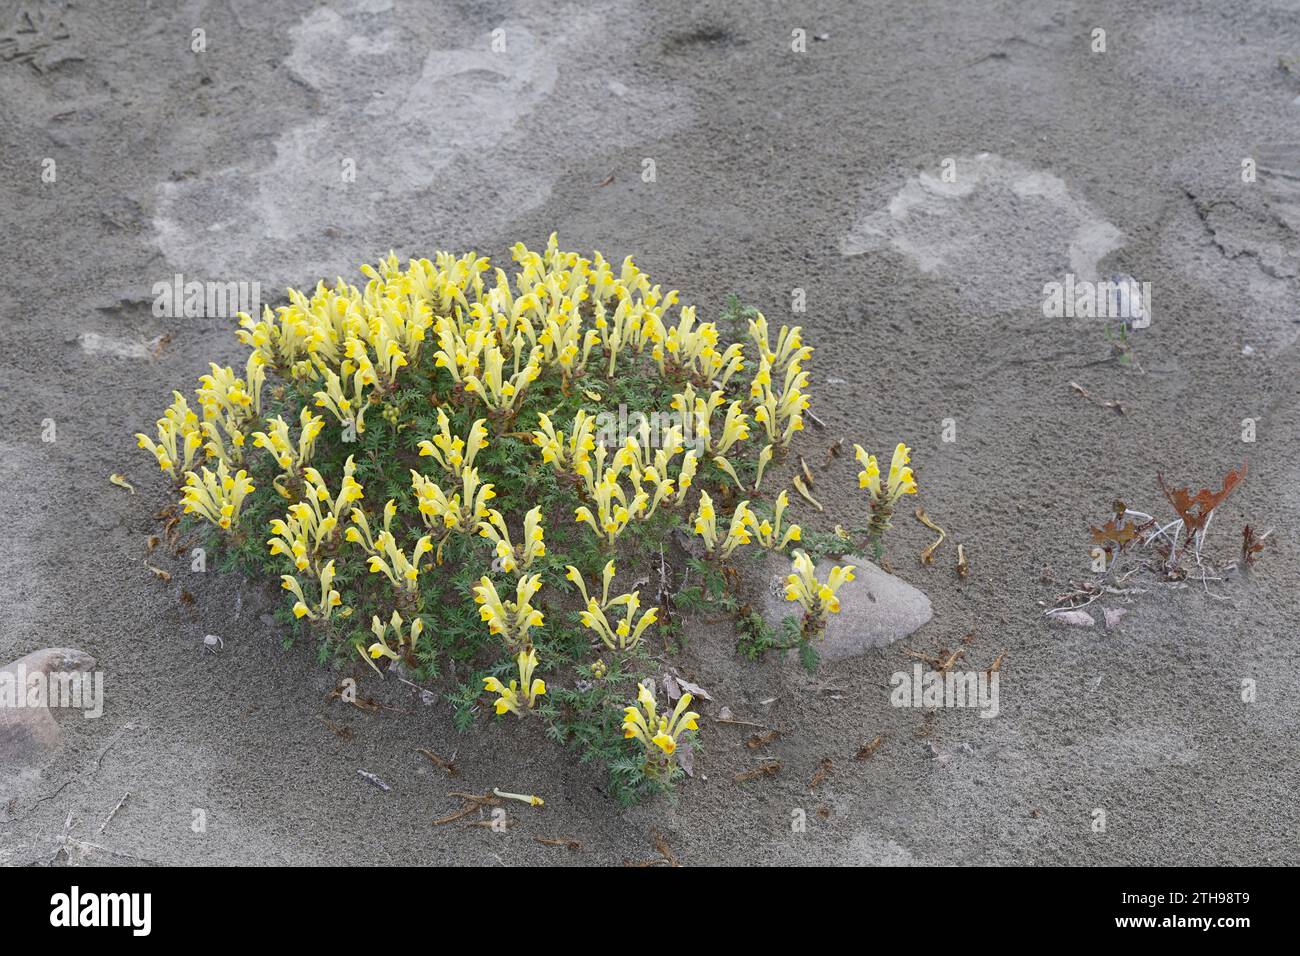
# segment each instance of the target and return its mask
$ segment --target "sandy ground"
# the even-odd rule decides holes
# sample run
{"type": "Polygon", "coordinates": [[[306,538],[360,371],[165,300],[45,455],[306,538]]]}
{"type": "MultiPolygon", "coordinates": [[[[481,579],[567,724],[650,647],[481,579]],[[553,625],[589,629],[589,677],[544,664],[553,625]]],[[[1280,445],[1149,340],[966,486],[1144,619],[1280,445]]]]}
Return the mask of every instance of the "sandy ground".
{"type": "MultiPolygon", "coordinates": [[[[461,3],[406,0],[118,2],[0,4],[0,215],[3,221],[0,501],[0,663],[52,644],[91,652],[108,674],[103,718],[62,717],[66,745],[39,777],[3,780],[0,863],[47,862],[70,833],[98,845],[73,858],[106,863],[616,863],[650,858],[657,829],[683,863],[1297,863],[1300,696],[1296,582],[1300,176],[1300,85],[1278,62],[1300,54],[1295,2],[885,3],[461,3]],[[901,644],[804,675],[793,661],[741,664],[721,634],[697,633],[680,667],[743,718],[780,728],[781,776],[737,785],[732,776],[756,762],[741,727],[703,722],[707,748],[679,801],[619,810],[596,773],[540,739],[485,722],[458,736],[445,702],[425,709],[392,683],[372,692],[412,714],[368,715],[324,700],[335,679],[304,642],[284,649],[260,586],[213,572],[157,580],[142,563],[164,486],[130,438],[208,363],[241,358],[226,320],[154,317],[152,285],[173,276],[262,282],[264,297],[385,255],[473,248],[500,257],[516,238],[538,245],[555,229],[567,247],[625,255],[713,315],[731,291],[788,322],[791,288],[805,288],[822,445],[837,436],[879,449],[904,436],[913,446],[926,509],[970,550],[970,578],[913,561],[929,534],[908,518],[890,543],[898,572],[932,597],[935,619],[904,645],[928,652],[974,633],[967,659],[983,668],[1005,651],[999,717],[890,708],[888,675],[909,665],[901,644]],[[1216,518],[1209,550],[1231,556],[1244,521],[1275,530],[1254,581],[1227,586],[1235,604],[1155,586],[1114,631],[1049,627],[1037,603],[1088,572],[1086,529],[1116,497],[1161,514],[1156,471],[1199,488],[1248,456],[1251,476],[1216,518]],[[1153,284],[1154,320],[1134,341],[1142,372],[1114,364],[1097,320],[1043,318],[1040,287],[1068,272],[1127,272],[1153,284]],[[548,805],[506,833],[429,823],[458,805],[445,792],[495,787],[543,793],[548,805]],[[451,782],[414,750],[454,753],[462,775],[451,782]],[[1125,407],[1121,416],[1070,391],[1070,380],[1125,407]],[[945,158],[955,159],[958,183],[934,186],[945,158]],[[851,759],[877,733],[886,741],[869,761],[851,759]],[[578,852],[534,842],[537,836],[577,839],[578,852]],[[223,654],[201,654],[205,633],[224,637],[223,654]],[[824,757],[834,768],[813,794],[808,784],[824,757]],[[364,767],[393,786],[384,794],[356,774],[364,767]],[[112,471],[132,478],[134,497],[106,481],[112,471]],[[132,796],[101,835],[98,828],[125,791],[132,796]],[[1093,28],[1106,29],[1107,52],[1090,52],[1093,28]],[[1258,180],[1242,183],[1242,158],[1258,161],[1258,180]],[[793,29],[808,30],[807,52],[790,50],[793,29]],[[807,833],[791,832],[792,810],[807,811],[807,833]],[[1241,441],[1244,418],[1256,419],[1257,442],[1241,441]],[[1258,682],[1255,703],[1241,701],[1244,678],[1258,682]],[[193,29],[205,30],[206,52],[190,51],[193,29]],[[499,27],[508,52],[489,49],[499,27]]],[[[828,505],[861,507],[844,459],[822,481],[828,505]]]]}

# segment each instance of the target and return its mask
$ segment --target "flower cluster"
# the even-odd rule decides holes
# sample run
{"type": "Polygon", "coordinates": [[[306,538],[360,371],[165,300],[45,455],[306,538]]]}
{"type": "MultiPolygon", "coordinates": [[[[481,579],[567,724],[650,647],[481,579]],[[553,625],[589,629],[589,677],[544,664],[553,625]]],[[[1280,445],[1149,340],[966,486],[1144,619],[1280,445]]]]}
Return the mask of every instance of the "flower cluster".
{"type": "Polygon", "coordinates": [[[479,451],[488,447],[488,432],[485,419],[480,418],[473,423],[467,438],[461,438],[452,434],[450,428],[450,421],[445,409],[440,407],[438,411],[439,431],[432,440],[423,440],[418,443],[420,457],[431,456],[449,474],[459,477],[472,468],[475,458],[479,451]]]}
{"type": "Polygon", "coordinates": [[[571,565],[567,567],[566,579],[577,584],[582,597],[585,609],[578,614],[583,626],[594,632],[609,649],[630,650],[638,644],[647,628],[657,621],[658,609],[653,607],[645,611],[638,620],[635,615],[640,608],[639,589],[610,598],[610,585],[616,573],[614,561],[608,561],[602,572],[602,592],[599,600],[589,594],[585,583],[579,571],[571,565]],[[612,625],[606,613],[617,607],[623,607],[624,617],[612,625]]]}
{"type": "Polygon", "coordinates": [[[241,508],[246,497],[254,490],[254,485],[243,468],[232,474],[226,460],[218,460],[215,473],[204,467],[199,475],[192,471],[186,472],[186,481],[182,493],[183,512],[199,515],[224,531],[230,531],[238,524],[241,508]]]}
{"type": "Polygon", "coordinates": [[[203,446],[203,439],[197,416],[189,407],[183,395],[177,391],[173,391],[173,402],[156,424],[158,438],[156,442],[143,433],[136,433],[138,447],[148,449],[155,457],[161,469],[177,479],[177,464],[179,460],[182,472],[189,472],[197,452],[203,446]]]}
{"type": "Polygon", "coordinates": [[[581,408],[576,413],[570,432],[557,431],[549,416],[544,412],[538,414],[538,429],[532,433],[533,441],[541,450],[543,463],[553,465],[556,469],[578,474],[580,466],[588,461],[590,453],[594,450],[595,418],[581,408]]]}
{"type": "Polygon", "coordinates": [[[507,647],[513,651],[531,647],[530,630],[544,623],[544,613],[530,603],[541,587],[541,574],[522,575],[517,582],[514,600],[503,600],[499,595],[493,582],[485,575],[473,589],[475,603],[479,605],[480,619],[487,624],[491,633],[502,637],[507,647]]]}
{"type": "Polygon", "coordinates": [[[271,555],[289,555],[298,571],[304,571],[311,565],[324,546],[331,541],[349,505],[364,498],[363,488],[354,476],[356,465],[351,455],[345,465],[339,493],[333,497],[320,473],[313,466],[304,469],[304,487],[303,500],[289,506],[284,517],[271,520],[270,527],[273,537],[266,542],[271,555]]]}
{"type": "Polygon", "coordinates": [[[318,576],[320,599],[309,604],[296,577],[291,575],[282,575],[281,579],[283,588],[291,593],[295,599],[292,612],[296,618],[306,617],[311,620],[323,619],[329,621],[334,608],[342,604],[339,592],[332,587],[335,576],[334,560],[330,560],[321,567],[318,576]]]}
{"type": "Polygon", "coordinates": [[[532,677],[538,665],[538,658],[534,649],[528,648],[519,652],[516,658],[518,680],[512,679],[508,687],[495,677],[484,677],[484,690],[499,695],[494,705],[496,714],[501,715],[508,711],[521,718],[535,707],[538,699],[547,693],[545,683],[542,679],[532,677]]]}
{"type": "Polygon", "coordinates": [[[267,420],[268,431],[253,431],[254,446],[269,450],[286,477],[296,477],[312,458],[316,441],[325,425],[325,419],[312,413],[308,407],[301,409],[299,437],[295,443],[291,438],[288,425],[279,415],[267,420]]]}
{"type": "Polygon", "coordinates": [[[540,507],[535,507],[525,514],[523,533],[523,544],[517,548],[512,544],[504,516],[497,509],[489,509],[486,520],[479,522],[479,534],[495,542],[495,552],[500,568],[508,573],[514,573],[521,569],[527,570],[535,561],[546,553],[540,507]]]}
{"type": "MultiPolygon", "coordinates": [[[[247,567],[265,561],[262,527],[250,536],[239,522],[270,521],[266,547],[278,563],[295,618],[318,627],[325,639],[349,642],[371,668],[401,660],[423,682],[443,652],[467,662],[498,635],[508,656],[483,681],[498,714],[565,713],[607,731],[608,705],[622,702],[661,609],[642,605],[638,587],[614,590],[615,563],[606,561],[598,590],[577,572],[603,550],[676,528],[693,529],[714,562],[730,562],[745,545],[782,553],[802,539],[785,490],[760,487],[788,481],[814,508],[810,471],[789,478],[787,452],[809,409],[809,348],[798,326],[770,330],[763,315],[751,311],[747,335],[734,343],[626,258],[621,263],[561,250],[553,234],[542,250],[513,246],[513,275],[476,253],[399,260],[394,253],[360,269],[364,278],[289,291],[283,305],[240,317],[237,337],[248,349],[245,362],[209,368],[190,397],[176,391],[153,431],[135,436],[162,471],[183,484],[183,509],[228,533],[227,545],[247,567]],[[670,423],[660,428],[648,420],[615,440],[604,432],[603,398],[634,407],[671,401],[670,423]],[[553,610],[539,596],[553,568],[563,566],[583,602],[546,641],[539,636],[553,610]],[[545,705],[546,683],[536,676],[539,652],[595,681],[554,708],[545,705]],[[470,609],[468,589],[483,625],[454,618],[470,609]],[[524,460],[514,460],[519,438],[534,446],[524,460]],[[584,662],[579,656],[593,650],[612,662],[584,662]],[[355,613],[371,630],[342,624],[355,613]],[[578,622],[594,639],[574,639],[578,622]],[[358,478],[378,497],[370,504],[358,478]]],[[[623,714],[624,735],[639,742],[648,776],[671,783],[680,742],[698,726],[687,693],[670,713],[659,714],[650,685],[623,714]]],[[[806,628],[823,625],[853,567],[837,568],[821,583],[808,556],[796,551],[787,596],[804,607],[806,628]]],[[[884,534],[891,508],[916,485],[901,444],[887,480],[860,447],[861,484],[871,492],[872,534],[884,534]]]]}
{"type": "Polygon", "coordinates": [[[386,623],[377,614],[372,617],[371,630],[377,639],[366,649],[362,656],[370,666],[378,672],[373,662],[381,657],[396,661],[413,652],[417,640],[424,630],[423,618],[416,617],[411,623],[408,629],[404,630],[405,623],[399,612],[394,610],[386,623]]]}
{"type": "Polygon", "coordinates": [[[648,684],[641,684],[638,689],[637,705],[625,707],[623,726],[625,739],[636,739],[642,744],[646,758],[646,770],[651,773],[668,771],[672,765],[667,759],[674,754],[684,733],[697,730],[699,714],[688,710],[693,698],[690,693],[683,694],[670,715],[657,714],[654,692],[648,684]]]}
{"type": "Polygon", "coordinates": [[[801,537],[801,527],[797,524],[790,524],[782,533],[782,521],[784,513],[789,504],[788,491],[782,490],[776,499],[773,517],[771,521],[765,518],[760,521],[750,511],[750,526],[757,538],[760,546],[768,550],[783,551],[789,543],[799,541],[801,537]]]}
{"type": "Polygon", "coordinates": [[[733,512],[726,535],[719,541],[715,507],[709,495],[702,491],[693,522],[694,533],[702,538],[711,557],[726,559],[741,545],[751,543],[750,529],[760,527],[757,518],[750,508],[748,501],[739,502],[733,512]]]}
{"type": "Polygon", "coordinates": [[[857,569],[852,565],[834,566],[824,583],[818,581],[814,562],[804,551],[796,550],[792,558],[792,572],[786,579],[785,597],[787,601],[797,601],[804,610],[805,629],[819,630],[824,626],[830,615],[841,611],[837,593],[842,585],[854,579],[853,571],[857,569]]]}
{"type": "Polygon", "coordinates": [[[868,529],[877,561],[883,552],[883,535],[888,531],[894,506],[902,496],[917,493],[917,485],[910,464],[910,448],[900,441],[894,451],[887,479],[882,485],[880,471],[875,455],[870,455],[859,445],[854,444],[855,458],[864,469],[858,474],[859,486],[868,490],[870,514],[868,529]]]}

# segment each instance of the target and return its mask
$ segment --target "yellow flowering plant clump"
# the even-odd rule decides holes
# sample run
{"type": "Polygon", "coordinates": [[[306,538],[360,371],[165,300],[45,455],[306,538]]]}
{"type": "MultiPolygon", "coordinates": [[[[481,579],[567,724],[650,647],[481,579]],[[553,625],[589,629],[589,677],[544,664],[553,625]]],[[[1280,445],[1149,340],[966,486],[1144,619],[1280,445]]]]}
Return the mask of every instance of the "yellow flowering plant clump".
{"type": "Polygon", "coordinates": [[[223,531],[232,531],[238,526],[244,500],[256,489],[247,472],[242,468],[232,474],[226,461],[219,458],[215,472],[203,467],[200,474],[190,471],[186,473],[186,479],[182,494],[183,511],[188,514],[197,514],[218,527],[223,531]]]}
{"type": "Polygon", "coordinates": [[[208,456],[230,463],[242,463],[244,446],[248,429],[261,413],[261,392],[265,377],[265,362],[255,351],[247,358],[245,378],[239,378],[231,367],[219,367],[214,363],[210,363],[210,372],[200,377],[196,395],[204,414],[204,419],[199,427],[206,441],[204,448],[208,456]]]}
{"type": "Polygon", "coordinates": [[[330,560],[321,567],[317,575],[320,599],[309,604],[296,577],[292,575],[281,575],[282,587],[294,597],[293,613],[296,618],[306,617],[312,620],[322,619],[328,621],[332,615],[333,609],[342,603],[340,593],[332,587],[336,575],[334,561],[330,560]]]}
{"type": "Polygon", "coordinates": [[[413,594],[418,590],[419,567],[422,557],[433,550],[433,545],[429,534],[419,538],[412,550],[409,558],[397,544],[394,534],[384,529],[375,538],[375,552],[368,557],[368,566],[371,573],[383,573],[394,586],[413,594]]]}
{"type": "Polygon", "coordinates": [[[683,693],[670,716],[657,713],[655,696],[651,685],[644,683],[638,687],[637,703],[624,709],[623,728],[625,739],[634,739],[641,745],[645,772],[652,777],[661,777],[675,772],[678,763],[672,759],[684,734],[697,731],[699,714],[688,709],[693,700],[691,693],[683,693]]]}
{"type": "MultiPolygon", "coordinates": [[[[815,504],[786,454],[797,443],[804,454],[813,352],[797,325],[771,330],[761,313],[730,304],[715,323],[646,274],[632,259],[564,251],[553,234],[541,249],[515,244],[504,262],[475,251],[400,259],[394,253],[361,267],[359,277],[318,282],[237,321],[234,338],[243,355],[207,365],[193,390],[178,389],[154,426],[136,434],[136,442],[167,479],[182,482],[177,534],[202,535],[227,564],[278,587],[276,617],[294,638],[311,637],[323,662],[384,674],[400,660],[402,680],[451,700],[461,729],[483,711],[538,716],[552,739],[605,763],[620,800],[661,792],[676,777],[677,747],[697,726],[688,695],[669,715],[656,712],[652,689],[633,689],[664,664],[649,652],[652,634],[671,657],[702,607],[715,604],[736,617],[739,643],[745,639],[746,573],[795,544],[831,554],[840,540],[790,521],[790,485],[815,504]],[[615,562],[638,583],[613,589],[615,562]]],[[[915,489],[904,451],[902,465],[871,489],[877,527],[897,496],[915,489]]],[[[834,582],[804,582],[809,613],[822,619],[849,568],[834,582]]]]}
{"type": "Polygon", "coordinates": [[[544,613],[531,603],[542,585],[541,574],[521,576],[516,585],[514,600],[503,600],[499,595],[493,582],[485,574],[473,589],[475,602],[479,605],[480,619],[487,624],[490,632],[501,637],[510,650],[531,647],[530,630],[544,624],[544,613]]]}
{"type": "Polygon", "coordinates": [[[272,518],[268,524],[273,536],[267,543],[270,555],[289,555],[299,571],[305,570],[318,554],[331,543],[346,509],[353,503],[364,497],[363,488],[354,476],[356,465],[350,456],[345,465],[339,493],[332,496],[320,472],[310,465],[304,470],[302,499],[290,505],[284,518],[272,518]]]}
{"type": "Polygon", "coordinates": [[[548,414],[542,411],[538,416],[538,429],[532,433],[533,442],[540,448],[543,462],[554,466],[557,471],[568,472],[578,476],[580,466],[589,461],[589,457],[594,448],[595,418],[580,408],[576,413],[568,437],[564,431],[557,431],[548,414]]]}
{"type": "Polygon", "coordinates": [[[699,504],[693,519],[694,533],[702,538],[710,557],[725,559],[730,557],[740,545],[751,543],[750,528],[760,525],[747,500],[738,503],[732,515],[726,535],[719,540],[716,513],[712,499],[706,492],[701,492],[699,504]]]}
{"type": "Polygon", "coordinates": [[[540,507],[534,507],[524,516],[523,543],[518,548],[512,544],[504,516],[497,509],[490,509],[487,518],[479,524],[479,534],[495,543],[496,558],[502,571],[513,573],[531,568],[536,560],[545,555],[546,551],[540,507]]]}
{"type": "Polygon", "coordinates": [[[643,512],[649,499],[648,493],[637,489],[630,498],[618,478],[617,472],[611,468],[602,479],[592,487],[591,491],[595,514],[586,504],[575,509],[575,520],[590,526],[606,547],[612,547],[632,519],[643,512]]]}
{"type": "Polygon", "coordinates": [[[784,448],[790,444],[796,432],[803,430],[803,412],[811,406],[806,391],[810,375],[801,368],[799,361],[793,361],[783,370],[776,373],[781,380],[780,389],[774,388],[773,365],[764,357],[751,384],[751,400],[754,406],[754,421],[764,426],[769,442],[784,448]]]}
{"type": "Polygon", "coordinates": [[[158,438],[157,443],[144,433],[136,433],[138,447],[146,449],[154,455],[161,470],[168,473],[174,480],[178,477],[178,462],[181,473],[190,472],[196,454],[203,445],[203,434],[196,414],[191,411],[185,398],[179,391],[173,391],[174,400],[156,424],[158,438]]]}
{"type": "Polygon", "coordinates": [[[376,640],[364,649],[360,641],[356,646],[363,659],[371,668],[380,673],[374,661],[385,658],[391,661],[400,661],[410,659],[414,654],[416,643],[424,628],[423,618],[415,617],[408,627],[400,613],[395,609],[387,621],[382,620],[378,614],[372,616],[371,630],[376,640]]]}
{"type": "Polygon", "coordinates": [[[473,468],[474,461],[479,451],[488,447],[488,432],[485,419],[479,418],[473,424],[466,439],[451,434],[450,421],[445,409],[440,407],[437,411],[439,431],[432,440],[421,440],[418,445],[420,456],[431,456],[447,473],[460,478],[464,472],[473,468]]]}
{"type": "Polygon", "coordinates": [[[766,318],[760,312],[748,321],[748,334],[758,349],[760,358],[765,361],[772,367],[783,370],[794,364],[803,362],[812,357],[813,349],[802,342],[802,328],[798,326],[788,327],[783,325],[777,335],[775,349],[771,344],[769,328],[766,318]]]}
{"type": "Polygon", "coordinates": [[[427,527],[443,534],[454,532],[468,533],[478,527],[479,520],[487,517],[490,510],[487,503],[496,496],[493,484],[481,481],[477,468],[465,468],[460,475],[461,490],[448,496],[436,482],[411,468],[411,486],[417,501],[417,509],[427,527]]]}
{"type": "Polygon", "coordinates": [[[883,539],[890,526],[893,509],[899,499],[908,494],[917,494],[917,485],[910,464],[910,448],[900,441],[895,447],[886,481],[882,483],[880,470],[875,455],[870,455],[859,445],[854,444],[855,458],[864,469],[858,473],[859,487],[867,489],[869,496],[869,511],[868,537],[873,549],[873,558],[878,562],[883,554],[883,539]]]}
{"type": "Polygon", "coordinates": [[[783,489],[776,499],[773,517],[770,521],[765,518],[761,520],[750,511],[748,515],[749,524],[757,539],[759,545],[767,550],[784,551],[788,544],[799,541],[801,537],[801,527],[797,524],[791,524],[782,531],[783,514],[789,505],[788,492],[783,489]]]}
{"type": "Polygon", "coordinates": [[[516,657],[518,680],[512,679],[508,687],[495,677],[488,676],[483,679],[485,691],[499,695],[494,704],[495,714],[502,715],[508,711],[521,718],[533,710],[541,697],[547,693],[545,682],[540,678],[532,677],[538,665],[538,658],[535,650],[531,647],[520,651],[516,657]]]}
{"type": "Polygon", "coordinates": [[[339,422],[353,434],[360,434],[365,432],[365,413],[369,403],[367,391],[376,381],[373,369],[368,367],[355,367],[349,362],[344,364],[345,374],[341,375],[332,368],[325,367],[320,371],[324,387],[314,393],[315,404],[330,411],[339,422]]]}
{"type": "Polygon", "coordinates": [[[658,620],[658,608],[649,608],[637,620],[636,615],[640,607],[640,594],[639,589],[610,598],[610,585],[615,575],[615,563],[609,560],[602,571],[602,592],[599,600],[589,594],[585,582],[576,567],[570,565],[567,569],[566,578],[577,585],[585,606],[579,615],[582,625],[596,634],[606,647],[612,650],[629,650],[637,646],[646,630],[658,620]],[[605,612],[621,606],[625,610],[622,619],[612,624],[605,612]]]}
{"type": "Polygon", "coordinates": [[[787,601],[798,602],[804,611],[804,632],[820,632],[831,615],[840,612],[840,604],[837,593],[844,584],[854,579],[855,565],[834,566],[824,583],[818,580],[814,563],[807,553],[797,549],[792,555],[792,570],[786,579],[785,597],[787,601]]]}
{"type": "MultiPolygon", "coordinates": [[[[253,446],[266,449],[272,456],[282,471],[282,478],[293,480],[300,476],[303,468],[310,462],[317,439],[324,427],[325,419],[313,413],[305,406],[300,413],[298,441],[293,441],[289,432],[289,425],[278,415],[267,419],[268,430],[253,432],[253,446]]],[[[289,491],[281,490],[282,495],[288,495],[289,491]]]]}

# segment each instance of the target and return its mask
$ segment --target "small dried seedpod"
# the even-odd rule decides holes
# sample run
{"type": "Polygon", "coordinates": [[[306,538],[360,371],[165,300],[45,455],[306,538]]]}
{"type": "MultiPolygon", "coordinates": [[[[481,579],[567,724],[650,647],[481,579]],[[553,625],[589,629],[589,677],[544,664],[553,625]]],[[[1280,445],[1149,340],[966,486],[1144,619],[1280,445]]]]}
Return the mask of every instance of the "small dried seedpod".
{"type": "Polygon", "coordinates": [[[815,480],[812,472],[801,454],[799,460],[802,475],[807,485],[810,489],[815,487],[815,480]]]}
{"type": "Polygon", "coordinates": [[[795,475],[792,480],[792,483],[798,493],[811,504],[820,512],[824,511],[824,508],[819,501],[812,496],[808,488],[799,475],[795,475]]]}

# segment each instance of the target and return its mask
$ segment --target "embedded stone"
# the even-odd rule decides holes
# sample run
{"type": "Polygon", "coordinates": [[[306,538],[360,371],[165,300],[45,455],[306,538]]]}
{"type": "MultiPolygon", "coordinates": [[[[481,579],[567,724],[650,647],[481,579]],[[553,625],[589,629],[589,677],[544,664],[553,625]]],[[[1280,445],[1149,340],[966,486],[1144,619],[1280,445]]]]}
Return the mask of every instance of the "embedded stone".
{"type": "MultiPolygon", "coordinates": [[[[823,637],[814,644],[823,661],[833,662],[860,655],[872,648],[882,648],[913,633],[930,620],[933,613],[929,598],[918,589],[895,575],[889,574],[861,556],[846,555],[838,559],[823,558],[816,565],[817,578],[824,581],[834,566],[848,564],[855,565],[854,579],[844,584],[838,592],[841,608],[840,612],[829,617],[823,637]]],[[[802,610],[797,603],[784,600],[785,580],[791,571],[788,559],[773,554],[764,566],[767,583],[763,589],[764,618],[776,629],[787,616],[801,616],[802,610]]]]}
{"type": "Polygon", "coordinates": [[[57,695],[54,703],[59,704],[58,694],[70,689],[81,699],[83,677],[95,668],[95,659],[78,650],[67,648],[48,648],[33,652],[0,668],[0,768],[33,767],[43,762],[61,746],[62,738],[58,724],[50,710],[51,694],[57,695]]]}

